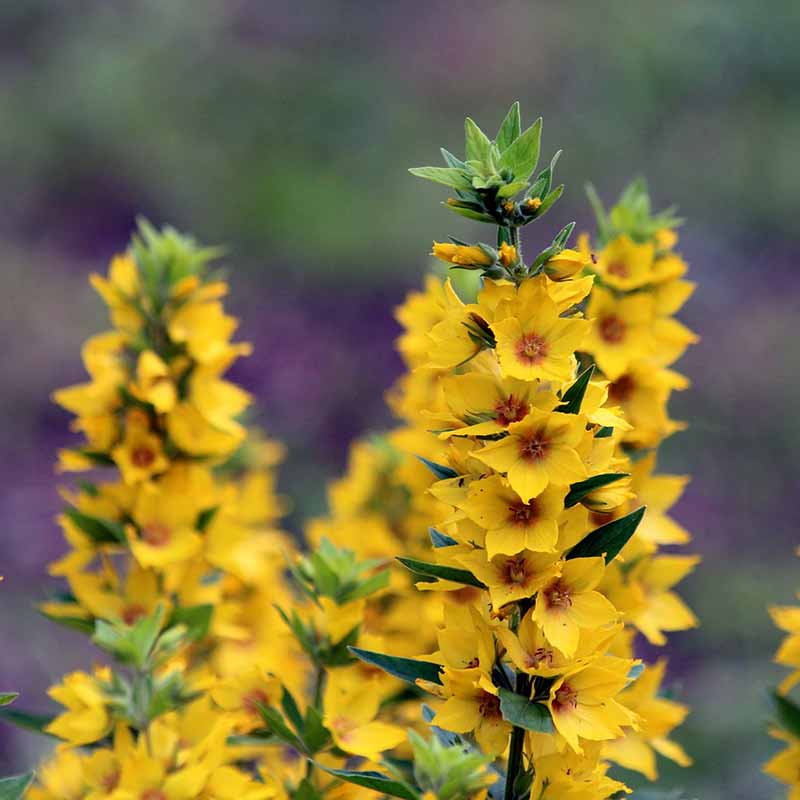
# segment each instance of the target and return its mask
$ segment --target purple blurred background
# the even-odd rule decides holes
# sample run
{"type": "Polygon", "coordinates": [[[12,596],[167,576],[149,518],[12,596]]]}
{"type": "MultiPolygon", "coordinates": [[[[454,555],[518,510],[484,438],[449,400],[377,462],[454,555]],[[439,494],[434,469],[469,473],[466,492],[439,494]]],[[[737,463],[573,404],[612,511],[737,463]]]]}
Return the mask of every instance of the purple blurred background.
{"type": "MultiPolygon", "coordinates": [[[[101,304],[85,282],[129,237],[136,213],[189,230],[205,241],[228,245],[233,288],[230,306],[257,351],[234,375],[258,396],[260,422],[290,447],[280,486],[295,502],[290,528],[323,509],[325,483],[342,471],[350,439],[390,423],[381,395],[401,368],[391,343],[398,332],[390,311],[427,271],[430,239],[450,234],[474,239],[475,227],[437,208],[443,194],[408,177],[405,167],[436,162],[440,144],[460,153],[462,117],[469,114],[491,129],[517,97],[527,118],[545,115],[543,155],[564,148],[559,170],[566,198],[531,235],[532,246],[572,219],[591,225],[582,185],[589,178],[607,200],[640,171],[648,177],[658,207],[676,203],[687,220],[680,246],[700,287],[682,317],[703,339],[679,365],[695,385],[674,400],[674,414],[692,427],[664,445],[661,468],[695,475],[676,515],[693,531],[705,562],[683,586],[704,627],[671,638],[672,677],[694,710],[679,737],[698,759],[692,770],[663,769],[664,781],[705,799],[771,797],[776,788],[757,766],[774,748],[766,738],[767,688],[781,672],[769,664],[779,637],[767,617],[767,604],[791,602],[800,576],[793,554],[798,513],[798,257],[797,210],[800,52],[796,45],[800,5],[776,0],[767,14],[756,0],[681,2],[462,3],[246,2],[142,0],[117,7],[95,0],[60,3],[29,0],[0,6],[0,207],[0,261],[5,290],[0,301],[0,449],[0,521],[3,530],[0,688],[22,690],[26,709],[47,710],[44,690],[67,668],[86,664],[90,656],[79,635],[60,630],[37,615],[32,604],[54,589],[43,566],[63,549],[53,518],[59,506],[52,467],[56,449],[68,440],[68,417],[48,401],[53,388],[83,379],[78,350],[84,338],[106,326],[101,304]]],[[[4,728],[0,733],[0,774],[32,765],[46,743],[4,728]]]]}

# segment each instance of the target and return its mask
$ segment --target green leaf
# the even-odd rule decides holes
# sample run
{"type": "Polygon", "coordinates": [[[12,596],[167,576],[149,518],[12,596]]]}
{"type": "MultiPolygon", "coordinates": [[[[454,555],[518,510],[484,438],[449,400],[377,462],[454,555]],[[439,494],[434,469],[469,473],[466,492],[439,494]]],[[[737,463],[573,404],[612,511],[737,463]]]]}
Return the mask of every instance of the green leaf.
{"type": "Polygon", "coordinates": [[[449,187],[468,191],[472,189],[471,181],[466,177],[460,169],[453,168],[429,167],[421,167],[419,168],[412,168],[408,170],[412,175],[438,183],[449,187]]]}
{"type": "Polygon", "coordinates": [[[542,121],[541,116],[537,121],[512,143],[500,156],[499,169],[508,168],[517,180],[526,181],[534,170],[538,162],[540,147],[542,121]]]}
{"type": "Polygon", "coordinates": [[[390,581],[390,571],[386,569],[361,582],[354,588],[343,593],[338,599],[341,604],[353,601],[373,594],[378,591],[387,587],[390,581]]]}
{"type": "Polygon", "coordinates": [[[779,724],[788,731],[794,735],[800,737],[800,708],[792,701],[788,698],[774,692],[772,696],[773,702],[775,706],[779,724]]]}
{"type": "Polygon", "coordinates": [[[606,473],[593,476],[583,481],[572,484],[564,502],[565,508],[569,508],[575,505],[594,490],[613,483],[623,478],[628,477],[628,473],[606,473]]]}
{"type": "Polygon", "coordinates": [[[488,161],[490,156],[491,143],[488,138],[472,119],[468,117],[465,121],[466,157],[467,161],[474,160],[482,162],[488,161]]]}
{"type": "Polygon", "coordinates": [[[515,181],[502,186],[497,193],[497,197],[501,199],[514,196],[528,186],[527,181],[515,181]]]}
{"type": "Polygon", "coordinates": [[[619,553],[635,532],[645,512],[644,506],[620,518],[612,521],[591,532],[572,548],[567,555],[568,559],[600,556],[604,554],[606,563],[610,563],[619,553]]]}
{"type": "Polygon", "coordinates": [[[458,473],[450,467],[439,464],[421,456],[417,455],[417,459],[423,463],[438,479],[443,480],[458,477],[458,473]]]}
{"type": "Polygon", "coordinates": [[[596,365],[592,364],[579,375],[571,386],[565,391],[560,405],[555,410],[563,413],[578,414],[587,388],[594,371],[596,365]]]}
{"type": "Polygon", "coordinates": [[[381,794],[401,798],[405,800],[418,800],[420,792],[405,783],[376,771],[368,771],[362,772],[347,770],[331,769],[320,764],[316,765],[326,772],[347,782],[377,791],[381,794]]]}
{"type": "Polygon", "coordinates": [[[551,191],[542,201],[542,203],[535,213],[534,218],[539,218],[545,214],[561,196],[564,190],[564,185],[562,184],[551,191]]]}
{"type": "Polygon", "coordinates": [[[268,730],[280,739],[300,752],[305,752],[305,748],[303,743],[291,730],[280,713],[275,709],[269,706],[262,704],[257,704],[258,710],[268,730]]]}
{"type": "Polygon", "coordinates": [[[304,778],[298,786],[293,795],[294,800],[321,800],[322,796],[319,792],[308,779],[304,778]]]}
{"type": "Polygon", "coordinates": [[[124,526],[119,522],[85,514],[72,506],[67,506],[64,513],[77,527],[96,542],[101,543],[126,543],[127,539],[124,526]]]}
{"type": "Polygon", "coordinates": [[[521,128],[520,105],[517,100],[512,105],[500,126],[495,140],[498,148],[502,154],[519,136],[521,128]]]}
{"type": "Polygon", "coordinates": [[[500,708],[503,718],[514,725],[531,731],[543,733],[550,733],[555,730],[549,710],[544,704],[531,702],[529,698],[504,688],[499,688],[500,708]]]}
{"type": "Polygon", "coordinates": [[[92,634],[95,629],[95,623],[94,618],[85,619],[87,618],[64,616],[60,616],[56,614],[51,614],[39,608],[39,613],[51,621],[62,626],[88,634],[92,634]]]}
{"type": "Polygon", "coordinates": [[[14,701],[19,695],[17,692],[0,692],[0,706],[4,706],[8,705],[14,701]]]}
{"type": "Polygon", "coordinates": [[[285,714],[297,732],[302,735],[304,728],[304,721],[296,702],[289,690],[283,687],[281,704],[285,714]]]}
{"type": "Polygon", "coordinates": [[[440,148],[440,151],[448,167],[463,170],[466,168],[465,162],[461,160],[444,148],[440,148]]]}
{"type": "Polygon", "coordinates": [[[448,580],[484,589],[487,587],[470,572],[466,570],[404,557],[397,557],[397,561],[411,571],[426,578],[448,580]]]}
{"type": "Polygon", "coordinates": [[[442,685],[439,675],[441,669],[440,665],[430,662],[378,653],[351,646],[348,650],[356,657],[366,663],[379,668],[391,675],[412,684],[416,684],[417,679],[442,685]]]}
{"type": "Polygon", "coordinates": [[[19,800],[24,796],[26,791],[32,782],[34,777],[33,772],[17,776],[0,779],[0,800],[19,800]]]}
{"type": "Polygon", "coordinates": [[[176,608],[171,615],[168,625],[170,627],[179,624],[185,625],[187,629],[187,636],[194,641],[199,641],[206,637],[208,632],[213,614],[213,606],[209,604],[204,604],[200,605],[176,608]]]}
{"type": "Polygon", "coordinates": [[[447,203],[443,203],[444,206],[453,212],[466,218],[476,221],[495,224],[495,220],[487,214],[473,210],[473,209],[452,205],[447,203]]]}
{"type": "Polygon", "coordinates": [[[195,525],[196,529],[201,532],[205,532],[219,509],[219,506],[214,506],[199,512],[195,525]]]}
{"type": "Polygon", "coordinates": [[[610,438],[613,434],[613,427],[607,426],[603,426],[597,430],[594,438],[610,438]]]}
{"type": "Polygon", "coordinates": [[[309,753],[313,754],[317,752],[327,745],[331,737],[329,732],[325,727],[319,711],[310,704],[306,711],[303,739],[307,746],[309,753]]]}
{"type": "Polygon", "coordinates": [[[0,719],[21,728],[38,733],[45,734],[45,728],[56,718],[52,715],[45,715],[33,714],[12,708],[0,707],[0,719]]]}

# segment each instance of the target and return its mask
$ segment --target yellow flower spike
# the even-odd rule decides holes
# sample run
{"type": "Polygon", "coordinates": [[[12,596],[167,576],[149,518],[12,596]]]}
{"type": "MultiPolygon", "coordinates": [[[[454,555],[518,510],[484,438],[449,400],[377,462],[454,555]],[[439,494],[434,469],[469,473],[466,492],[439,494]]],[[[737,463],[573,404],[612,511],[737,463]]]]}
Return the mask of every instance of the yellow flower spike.
{"type": "Polygon", "coordinates": [[[560,486],[567,486],[587,477],[587,470],[575,449],[583,436],[585,429],[584,417],[578,415],[532,410],[524,420],[508,425],[509,436],[471,453],[475,458],[500,472],[507,473],[509,484],[525,503],[539,494],[551,483],[560,486]]]}
{"type": "Polygon", "coordinates": [[[513,555],[523,550],[554,552],[558,537],[558,519],[562,510],[567,487],[550,486],[537,496],[525,503],[501,476],[495,475],[472,483],[469,487],[468,498],[461,507],[470,518],[487,531],[485,541],[488,557],[492,558],[498,554],[513,555]]]}
{"type": "Polygon", "coordinates": [[[607,598],[595,590],[602,579],[605,569],[605,560],[601,557],[568,559],[561,567],[560,575],[539,591],[533,613],[533,620],[541,626],[547,640],[567,657],[572,657],[577,649],[581,629],[601,629],[619,618],[618,612],[607,598]]]}
{"type": "Polygon", "coordinates": [[[124,481],[129,484],[137,484],[147,480],[156,475],[165,471],[169,466],[169,462],[163,450],[163,443],[160,436],[150,431],[146,424],[141,424],[139,413],[129,412],[124,440],[112,450],[111,454],[121,473],[124,481]]]}

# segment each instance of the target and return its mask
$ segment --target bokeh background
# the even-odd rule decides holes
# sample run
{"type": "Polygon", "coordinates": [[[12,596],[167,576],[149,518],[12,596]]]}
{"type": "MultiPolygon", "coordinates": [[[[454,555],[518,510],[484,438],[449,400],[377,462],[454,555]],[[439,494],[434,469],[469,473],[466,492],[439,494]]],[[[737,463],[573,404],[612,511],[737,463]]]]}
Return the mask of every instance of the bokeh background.
{"type": "MultiPolygon", "coordinates": [[[[695,475],[676,515],[693,530],[705,563],[683,586],[704,627],[671,638],[672,678],[694,710],[679,736],[697,760],[693,769],[663,769],[664,785],[682,787],[702,800],[779,797],[780,791],[757,767],[775,749],[766,737],[767,689],[781,672],[769,663],[779,637],[767,617],[767,604],[792,601],[800,570],[793,555],[798,517],[798,337],[800,237],[798,233],[800,6],[795,0],[675,0],[458,3],[418,0],[397,3],[315,0],[146,0],[121,4],[95,0],[10,0],[0,5],[0,556],[5,581],[0,602],[0,689],[22,689],[27,709],[48,710],[44,689],[64,671],[87,660],[76,636],[39,618],[32,605],[53,589],[43,567],[63,547],[52,519],[58,505],[52,466],[56,448],[67,442],[67,417],[47,400],[52,388],[83,379],[78,346],[106,320],[85,279],[126,243],[137,213],[193,231],[206,242],[228,244],[233,283],[232,307],[257,352],[235,375],[258,395],[261,423],[290,447],[280,485],[295,500],[291,529],[323,507],[325,483],[341,472],[350,439],[390,422],[381,396],[401,367],[391,345],[398,331],[390,310],[430,267],[426,254],[433,236],[474,235],[474,227],[438,208],[441,192],[408,176],[405,167],[436,162],[438,145],[462,152],[461,123],[467,113],[492,130],[516,97],[527,116],[545,115],[544,155],[563,147],[559,171],[568,193],[535,234],[543,238],[571,219],[590,225],[582,184],[590,178],[607,200],[639,171],[648,177],[657,205],[678,204],[687,221],[680,244],[700,288],[682,316],[703,338],[679,365],[695,382],[672,406],[692,427],[663,446],[662,467],[695,475]]],[[[0,774],[32,765],[45,744],[5,728],[0,734],[0,774]]]]}

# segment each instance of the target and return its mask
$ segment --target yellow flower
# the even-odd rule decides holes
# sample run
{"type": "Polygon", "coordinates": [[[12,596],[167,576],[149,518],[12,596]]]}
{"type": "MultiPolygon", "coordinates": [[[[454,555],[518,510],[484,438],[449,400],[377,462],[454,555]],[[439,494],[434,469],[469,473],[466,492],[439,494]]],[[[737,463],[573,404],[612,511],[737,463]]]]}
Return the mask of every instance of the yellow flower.
{"type": "Polygon", "coordinates": [[[47,691],[50,697],[68,709],[59,715],[45,728],[47,732],[66,740],[72,745],[85,745],[102,739],[108,732],[111,726],[111,718],[107,708],[108,698],[97,678],[84,672],[76,671],[64,676],[62,683],[52,687],[47,691]]]}
{"type": "Polygon", "coordinates": [[[503,719],[500,709],[500,701],[496,690],[487,674],[479,671],[453,671],[445,669],[443,673],[441,695],[446,698],[444,704],[437,710],[433,723],[442,729],[458,733],[466,733],[473,732],[479,745],[487,755],[498,756],[506,749],[511,731],[511,725],[503,719]]]}
{"type": "Polygon", "coordinates": [[[556,730],[576,753],[582,753],[581,739],[596,741],[610,740],[623,735],[622,725],[634,726],[638,725],[636,715],[620,704],[615,698],[627,683],[632,661],[606,656],[559,678],[552,684],[547,705],[550,710],[556,730]]]}
{"type": "Polygon", "coordinates": [[[169,321],[168,332],[174,342],[185,343],[191,357],[201,364],[213,361],[225,355],[229,347],[229,341],[238,326],[237,320],[225,314],[221,303],[216,301],[208,302],[200,302],[190,301],[180,307],[169,321]]]}
{"type": "Polygon", "coordinates": [[[562,281],[570,278],[587,266],[591,263],[591,259],[584,253],[578,250],[570,249],[565,249],[553,256],[544,263],[544,271],[547,276],[553,280],[562,281]]]}
{"type": "Polygon", "coordinates": [[[76,750],[69,748],[57,748],[51,757],[37,769],[37,782],[29,789],[25,795],[26,800],[73,800],[84,797],[85,788],[84,759],[76,750]]]}
{"type": "Polygon", "coordinates": [[[228,712],[234,725],[238,731],[245,733],[263,726],[260,710],[260,706],[270,707],[280,704],[282,689],[279,679],[267,673],[261,667],[251,667],[234,676],[219,681],[211,690],[211,697],[224,711],[228,712]]]}
{"type": "Polygon", "coordinates": [[[504,317],[491,323],[491,328],[496,338],[496,350],[501,370],[504,375],[529,381],[536,380],[566,381],[573,375],[576,363],[574,353],[587,334],[591,324],[584,319],[566,318],[560,317],[557,305],[549,295],[544,280],[535,278],[524,281],[519,288],[516,299],[503,305],[504,317]]]}
{"type": "Polygon", "coordinates": [[[407,738],[405,729],[376,720],[381,697],[358,680],[357,673],[335,670],[329,673],[324,695],[324,722],[330,731],[337,746],[348,753],[377,761],[382,753],[395,747],[407,738]]]}
{"type": "Polygon", "coordinates": [[[494,475],[470,484],[467,501],[461,506],[465,513],[476,523],[487,530],[485,541],[488,557],[492,558],[499,553],[512,555],[524,550],[553,552],[558,538],[558,519],[563,508],[567,487],[548,486],[541,494],[524,503],[501,476],[494,475]]]}
{"type": "Polygon", "coordinates": [[[626,730],[624,737],[607,743],[604,747],[604,755],[627,769],[636,770],[652,781],[657,780],[656,753],[668,758],[682,766],[689,766],[693,763],[681,746],[667,738],[669,733],[683,722],[688,712],[688,707],[659,695],[667,662],[662,659],[652,665],[648,665],[639,677],[619,695],[619,702],[638,715],[640,724],[638,730],[626,730]]]}
{"type": "Polygon", "coordinates": [[[113,324],[120,330],[133,333],[139,330],[143,322],[142,316],[135,306],[135,302],[139,291],[139,277],[137,265],[132,255],[126,254],[114,256],[111,262],[107,279],[95,274],[90,275],[90,282],[109,307],[113,324]]]}
{"type": "Polygon", "coordinates": [[[130,526],[130,548],[140,566],[161,568],[190,558],[199,552],[202,546],[202,540],[194,528],[199,510],[195,498],[173,490],[163,480],[161,485],[145,484],[140,489],[133,512],[135,527],[130,526]]]}
{"type": "Polygon", "coordinates": [[[553,555],[526,551],[510,556],[498,555],[487,561],[485,551],[478,551],[461,556],[456,559],[466,567],[482,582],[488,587],[493,605],[497,609],[510,602],[531,597],[560,573],[560,563],[553,555]]]}
{"type": "Polygon", "coordinates": [[[593,355],[600,369],[613,381],[625,372],[631,364],[649,356],[652,351],[653,300],[650,295],[640,292],[617,299],[607,290],[597,287],[591,293],[586,316],[593,321],[593,325],[584,343],[584,348],[593,355]]]}
{"type": "Polygon", "coordinates": [[[595,590],[602,578],[605,570],[605,563],[602,557],[570,559],[563,563],[559,576],[539,591],[532,617],[542,628],[547,639],[567,657],[573,656],[577,649],[581,628],[602,628],[616,620],[619,614],[608,599],[595,590]]]}
{"type": "Polygon", "coordinates": [[[763,768],[764,772],[781,782],[791,787],[787,796],[788,800],[797,800],[800,795],[800,783],[798,783],[798,774],[800,774],[800,739],[794,735],[783,730],[771,729],[770,735],[786,743],[786,748],[773,757],[763,768]]]}
{"type": "Polygon", "coordinates": [[[624,234],[612,240],[597,255],[597,262],[594,267],[605,283],[619,290],[627,291],[639,288],[651,281],[655,252],[655,247],[652,241],[637,244],[628,235],[624,234]]]}
{"type": "Polygon", "coordinates": [[[169,467],[169,462],[163,451],[162,437],[150,431],[146,415],[138,410],[132,410],[127,414],[125,436],[123,441],[112,450],[111,454],[119,469],[125,482],[131,484],[139,483],[165,471],[169,467]]]}
{"type": "Polygon", "coordinates": [[[778,690],[783,694],[788,693],[800,680],[800,607],[792,606],[774,606],[769,609],[770,614],[776,626],[787,633],[776,654],[774,662],[793,669],[792,673],[781,682],[778,690]]]}
{"type": "Polygon", "coordinates": [[[587,470],[575,449],[585,433],[585,419],[578,415],[532,410],[524,420],[508,425],[509,436],[474,452],[474,457],[498,471],[507,473],[510,486],[526,503],[539,494],[550,484],[565,486],[587,477],[587,470]]]}
{"type": "Polygon", "coordinates": [[[467,246],[450,243],[442,243],[434,242],[433,247],[432,255],[441,260],[454,265],[459,266],[473,267],[478,266],[488,266],[493,263],[493,259],[488,255],[478,246],[467,246]]]}
{"type": "Polygon", "coordinates": [[[158,414],[170,411],[175,405],[177,394],[168,366],[153,350],[147,350],[140,354],[137,364],[137,383],[131,386],[131,394],[153,405],[158,414]]]}

